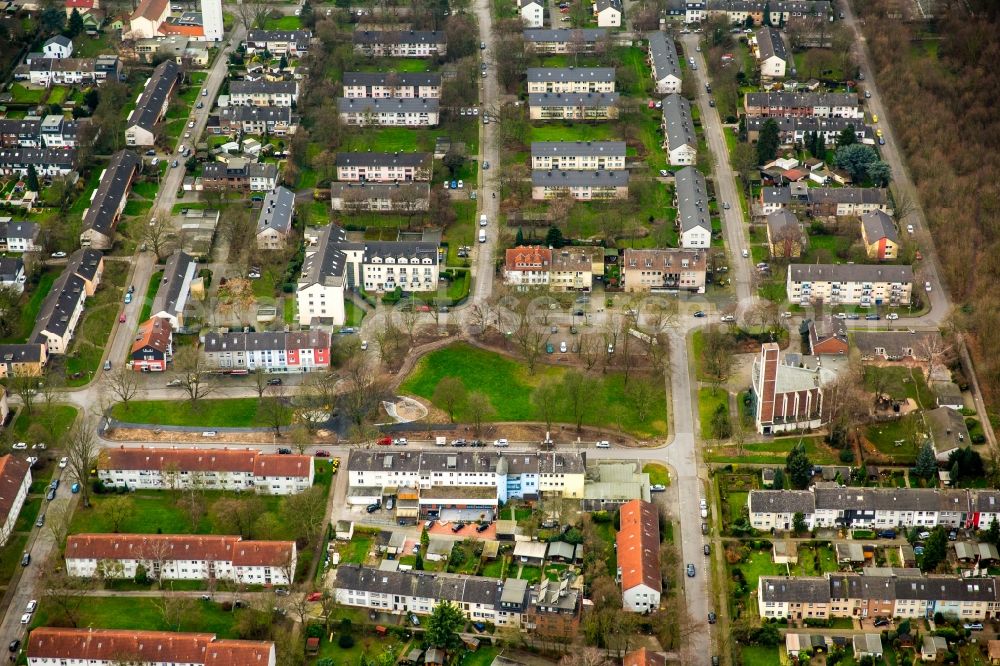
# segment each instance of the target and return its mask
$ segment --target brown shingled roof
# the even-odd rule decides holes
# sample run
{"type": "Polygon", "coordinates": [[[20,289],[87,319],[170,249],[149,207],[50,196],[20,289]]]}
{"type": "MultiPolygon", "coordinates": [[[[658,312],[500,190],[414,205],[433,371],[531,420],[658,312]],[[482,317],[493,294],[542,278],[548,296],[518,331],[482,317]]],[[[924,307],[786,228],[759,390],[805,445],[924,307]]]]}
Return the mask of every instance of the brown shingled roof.
{"type": "Polygon", "coordinates": [[[255,666],[259,664],[266,666],[270,661],[270,657],[274,650],[274,644],[269,642],[234,640],[215,640],[208,647],[204,666],[255,666]]]}
{"type": "Polygon", "coordinates": [[[628,653],[624,656],[623,662],[623,666],[665,666],[666,661],[664,655],[660,653],[651,651],[644,648],[639,649],[628,653]]]}
{"type": "Polygon", "coordinates": [[[312,457],[305,455],[258,454],[255,459],[254,474],[259,477],[308,477],[312,468],[312,457]]]}
{"type": "Polygon", "coordinates": [[[175,465],[179,471],[209,471],[254,472],[255,458],[259,456],[259,452],[250,450],[200,449],[134,448],[106,449],[102,455],[99,464],[100,469],[145,470],[160,470],[175,465]]]}
{"type": "Polygon", "coordinates": [[[153,317],[142,324],[139,328],[134,342],[131,349],[133,355],[140,351],[147,346],[162,352],[166,352],[171,338],[172,329],[168,321],[165,319],[153,317]]]}
{"type": "Polygon", "coordinates": [[[623,592],[643,584],[657,591],[662,591],[662,581],[659,562],[659,525],[657,509],[653,504],[640,500],[633,500],[624,504],[620,510],[620,530],[617,536],[617,555],[618,565],[621,570],[621,584],[623,592]]]}
{"type": "Polygon", "coordinates": [[[543,269],[548,270],[551,265],[552,259],[552,250],[547,248],[539,247],[520,246],[506,250],[506,269],[511,270],[536,269],[543,269]]]}
{"type": "Polygon", "coordinates": [[[29,659],[54,659],[105,661],[112,662],[123,659],[149,663],[171,662],[176,663],[201,664],[205,666],[252,666],[268,664],[274,649],[273,642],[233,640],[219,640],[211,633],[182,633],[150,631],[88,629],[73,629],[40,627],[33,630],[29,636],[27,650],[29,659]]]}
{"type": "Polygon", "coordinates": [[[237,536],[137,534],[78,534],[68,537],[65,554],[67,559],[149,559],[164,560],[231,561],[238,566],[281,566],[289,561],[294,550],[294,541],[244,541],[237,536]]]}

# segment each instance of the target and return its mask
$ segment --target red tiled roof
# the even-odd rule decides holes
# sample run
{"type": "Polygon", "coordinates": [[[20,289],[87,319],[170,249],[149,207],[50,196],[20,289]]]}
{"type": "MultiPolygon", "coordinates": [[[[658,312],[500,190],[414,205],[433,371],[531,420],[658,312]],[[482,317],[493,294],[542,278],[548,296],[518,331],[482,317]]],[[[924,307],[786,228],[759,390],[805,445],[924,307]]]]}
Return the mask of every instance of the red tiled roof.
{"type": "Polygon", "coordinates": [[[238,566],[282,566],[289,562],[296,545],[290,541],[254,541],[244,542],[239,536],[191,535],[116,534],[79,534],[70,536],[67,540],[65,555],[67,559],[135,559],[219,561],[231,561],[238,566]]]}
{"type": "Polygon", "coordinates": [[[200,37],[204,36],[204,28],[200,25],[192,25],[164,22],[159,27],[159,32],[164,35],[181,35],[189,37],[200,37]]]}
{"type": "Polygon", "coordinates": [[[645,648],[641,648],[635,651],[627,653],[624,657],[623,662],[623,666],[665,666],[666,661],[664,655],[656,652],[650,651],[645,648]]]}
{"type": "Polygon", "coordinates": [[[640,500],[632,500],[623,505],[620,510],[620,530],[617,536],[617,555],[618,565],[621,570],[621,582],[622,590],[628,590],[643,584],[657,591],[662,591],[662,581],[660,569],[659,554],[660,546],[658,512],[653,504],[640,500]]]}
{"type": "Polygon", "coordinates": [[[520,246],[506,250],[506,266],[507,270],[515,270],[541,268],[547,269],[551,266],[552,260],[552,250],[541,247],[520,246]]]}
{"type": "Polygon", "coordinates": [[[156,20],[163,16],[167,8],[167,0],[142,0],[135,11],[131,16],[133,20],[141,17],[150,20],[156,20]]]}
{"type": "Polygon", "coordinates": [[[140,351],[147,346],[165,353],[169,344],[172,333],[172,328],[167,320],[162,318],[154,317],[141,324],[131,350],[133,355],[140,351]]]}
{"type": "Polygon", "coordinates": [[[105,449],[98,463],[99,469],[142,470],[161,470],[172,467],[181,472],[189,471],[206,472],[251,472],[258,476],[308,477],[312,468],[312,457],[303,455],[267,454],[252,450],[208,449],[184,449],[139,447],[131,448],[122,447],[115,449],[105,449]]]}
{"type": "Polygon", "coordinates": [[[94,0],[65,0],[65,7],[70,8],[79,8],[92,9],[94,6],[94,0]]]}
{"type": "Polygon", "coordinates": [[[0,524],[5,524],[13,507],[17,495],[29,471],[30,467],[25,460],[9,455],[0,456],[0,524]]]}
{"type": "Polygon", "coordinates": [[[261,641],[219,640],[209,633],[181,633],[150,631],[88,629],[73,629],[40,627],[33,630],[29,636],[27,650],[29,659],[48,659],[83,660],[116,662],[122,659],[147,663],[174,663],[203,664],[207,666],[248,666],[267,665],[274,650],[274,643],[261,641]]]}

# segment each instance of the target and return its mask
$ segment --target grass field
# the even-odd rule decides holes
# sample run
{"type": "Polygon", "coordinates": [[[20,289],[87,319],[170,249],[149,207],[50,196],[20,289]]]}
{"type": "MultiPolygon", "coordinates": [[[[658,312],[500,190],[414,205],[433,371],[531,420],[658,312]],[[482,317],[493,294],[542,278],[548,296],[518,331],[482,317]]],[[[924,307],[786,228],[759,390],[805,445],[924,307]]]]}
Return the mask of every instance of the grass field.
{"type": "Polygon", "coordinates": [[[542,124],[532,125],[526,138],[527,143],[538,141],[598,141],[613,140],[618,138],[613,126],[606,124],[588,124],[557,121],[553,121],[542,124]]]}
{"type": "Polygon", "coordinates": [[[123,288],[129,268],[128,264],[121,262],[106,262],[101,282],[94,296],[88,299],[66,360],[67,386],[83,385],[90,380],[89,374],[97,371],[104,353],[104,349],[122,306],[123,288]],[[78,372],[81,376],[74,380],[69,376],[78,372]]]}
{"type": "MultiPolygon", "coordinates": [[[[234,627],[242,610],[224,611],[219,604],[197,600],[191,609],[181,619],[179,627],[166,625],[161,612],[157,605],[158,599],[144,598],[109,597],[88,599],[78,610],[79,616],[78,626],[111,629],[204,632],[214,633],[220,638],[237,638],[234,627]]],[[[45,626],[58,622],[61,614],[54,603],[43,598],[33,618],[32,627],[45,626]]]]}
{"type": "MultiPolygon", "coordinates": [[[[529,375],[523,364],[511,358],[463,344],[456,344],[424,356],[402,386],[402,391],[431,399],[438,382],[446,376],[459,377],[468,389],[481,391],[489,397],[496,412],[494,421],[536,421],[537,415],[531,403],[531,392],[543,378],[548,377],[558,381],[566,374],[565,368],[538,365],[534,376],[529,375]]],[[[646,438],[666,434],[666,409],[664,392],[653,390],[655,397],[646,419],[640,420],[625,393],[623,376],[619,373],[609,373],[601,380],[595,379],[596,385],[582,422],[586,425],[617,427],[611,407],[617,405],[622,413],[622,426],[627,431],[646,438]]],[[[572,422],[572,415],[565,406],[560,405],[555,421],[572,422]]]]}
{"type": "Polygon", "coordinates": [[[19,563],[27,545],[28,534],[22,533],[12,535],[8,542],[0,551],[0,580],[5,581],[9,581],[19,563]]]}
{"type": "Polygon", "coordinates": [[[363,564],[367,555],[371,548],[373,541],[373,537],[364,535],[359,536],[355,535],[351,542],[341,549],[341,563],[363,564]]]}
{"type": "Polygon", "coordinates": [[[734,569],[738,568],[742,571],[750,589],[756,590],[758,586],[758,581],[761,576],[770,576],[785,575],[788,568],[784,565],[777,565],[773,563],[771,550],[769,548],[764,550],[756,550],[751,552],[747,559],[731,567],[734,569]]]}
{"type": "Polygon", "coordinates": [[[649,475],[650,484],[657,485],[662,485],[666,486],[670,484],[670,478],[668,469],[663,465],[655,463],[647,463],[642,467],[642,472],[649,475]]]}
{"type": "Polygon", "coordinates": [[[865,436],[880,452],[901,464],[910,464],[914,462],[920,447],[915,440],[914,434],[922,431],[925,427],[919,414],[910,414],[898,420],[871,425],[865,429],[865,436]]]}
{"type": "MultiPolygon", "coordinates": [[[[221,499],[239,497],[238,494],[219,491],[204,491],[206,511],[195,527],[187,513],[172,500],[168,491],[138,491],[128,495],[134,501],[134,512],[119,525],[118,531],[122,533],[205,534],[221,533],[212,518],[212,506],[221,499]]],[[[114,533],[113,524],[101,510],[102,504],[116,495],[92,495],[92,508],[78,508],[74,514],[69,533],[114,533]]],[[[273,513],[277,518],[282,500],[281,496],[267,495],[256,495],[256,499],[263,501],[266,513],[273,513]]],[[[279,519],[277,532],[269,536],[276,539],[293,538],[293,534],[279,519]]]]}
{"type": "Polygon", "coordinates": [[[367,61],[362,61],[356,64],[357,71],[368,72],[389,72],[391,71],[405,73],[414,72],[426,72],[434,70],[432,61],[418,58],[378,58],[367,61]]]}
{"type": "Polygon", "coordinates": [[[726,494],[725,499],[725,503],[728,510],[727,512],[730,523],[736,522],[743,517],[744,511],[747,507],[747,503],[749,491],[731,491],[726,494]]]}
{"type": "Polygon", "coordinates": [[[932,408],[935,404],[935,398],[933,393],[928,387],[921,372],[913,372],[907,367],[888,367],[866,366],[864,370],[865,388],[869,391],[874,391],[876,387],[896,400],[914,399],[921,408],[932,408]]]}
{"type": "Polygon", "coordinates": [[[163,271],[157,271],[152,274],[146,290],[142,308],[139,319],[140,323],[148,320],[151,313],[152,303],[163,277],[163,271]]]}
{"type": "Polygon", "coordinates": [[[35,403],[33,407],[31,416],[22,410],[11,427],[11,434],[14,439],[20,441],[26,441],[31,426],[37,424],[42,426],[47,432],[51,439],[47,444],[53,444],[59,441],[76,419],[77,411],[75,407],[68,405],[53,404],[49,406],[35,403]]]}
{"type": "MultiPolygon", "coordinates": [[[[179,399],[171,401],[132,401],[127,404],[117,403],[112,410],[112,417],[127,422],[163,425],[207,427],[266,427],[270,425],[264,412],[260,409],[261,403],[256,398],[210,399],[203,399],[195,403],[182,399],[179,393],[179,399]]],[[[290,413],[283,424],[288,425],[291,421],[290,413]]]]}
{"type": "Polygon", "coordinates": [[[26,296],[22,296],[22,304],[19,314],[17,327],[10,336],[0,339],[0,343],[22,343],[27,340],[36,322],[42,303],[51,289],[53,283],[61,270],[57,268],[47,269],[41,276],[38,283],[26,296]]]}
{"type": "Polygon", "coordinates": [[[773,666],[779,663],[779,648],[775,647],[743,646],[741,650],[743,666],[773,666]]]}
{"type": "Polygon", "coordinates": [[[724,389],[718,389],[703,387],[698,390],[698,407],[702,439],[716,439],[716,434],[712,426],[712,418],[716,411],[721,406],[728,411],[728,392],[724,389]]]}

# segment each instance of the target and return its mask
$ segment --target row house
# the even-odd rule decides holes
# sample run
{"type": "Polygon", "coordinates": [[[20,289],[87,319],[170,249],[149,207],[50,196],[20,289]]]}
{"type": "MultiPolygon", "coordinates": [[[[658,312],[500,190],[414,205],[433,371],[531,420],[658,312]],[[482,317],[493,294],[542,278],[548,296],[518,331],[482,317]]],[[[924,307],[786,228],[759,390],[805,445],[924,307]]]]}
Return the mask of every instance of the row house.
{"type": "Polygon", "coordinates": [[[604,28],[591,28],[575,29],[565,28],[553,29],[529,29],[523,30],[523,36],[526,47],[534,53],[545,54],[562,54],[595,53],[606,45],[608,37],[608,31],[604,28]]]}
{"type": "Polygon", "coordinates": [[[539,246],[520,246],[507,249],[505,253],[505,262],[503,271],[504,283],[518,290],[524,290],[547,287],[549,283],[549,273],[552,261],[552,249],[539,246]]]}
{"type": "Polygon", "coordinates": [[[244,158],[232,158],[227,162],[209,162],[203,166],[202,181],[205,190],[224,190],[229,189],[256,192],[265,192],[273,190],[277,186],[278,166],[272,163],[263,163],[253,162],[244,158]]]}
{"type": "Polygon", "coordinates": [[[447,46],[443,31],[412,30],[406,31],[366,31],[353,32],[354,51],[359,54],[370,57],[414,57],[418,58],[443,57],[447,54],[447,46]]]}
{"type": "Polygon", "coordinates": [[[627,248],[624,252],[621,268],[622,286],[628,293],[674,293],[680,291],[699,293],[705,293],[707,270],[707,253],[703,250],[666,248],[650,249],[635,249],[627,248]]]}
{"type": "Polygon", "coordinates": [[[425,127],[436,126],[439,122],[439,100],[420,98],[337,98],[337,107],[341,121],[348,125],[361,126],[392,126],[425,127]]]}
{"type": "Polygon", "coordinates": [[[748,20],[757,26],[766,25],[782,25],[803,21],[829,20],[832,15],[831,1],[827,0],[686,0],[685,5],[684,20],[688,23],[696,23],[717,17],[724,17],[730,24],[742,26],[747,24],[748,20]]]}
{"type": "Polygon", "coordinates": [[[814,217],[845,216],[862,216],[875,211],[892,214],[892,209],[889,203],[887,189],[881,188],[843,187],[837,188],[819,187],[808,189],[808,210],[814,217]]]}
{"type": "Polygon", "coordinates": [[[658,509],[655,504],[637,499],[624,503],[620,509],[620,528],[616,537],[617,576],[621,584],[623,608],[631,612],[646,613],[658,610],[662,591],[662,576],[660,564],[660,541],[658,509]]]}
{"type": "Polygon", "coordinates": [[[312,34],[310,30],[303,29],[297,30],[265,30],[255,29],[248,32],[244,43],[246,52],[251,55],[261,52],[266,52],[274,56],[281,56],[302,57],[308,54],[312,34]]]}
{"type": "MultiPolygon", "coordinates": [[[[31,467],[26,460],[7,454],[0,457],[0,546],[6,545],[11,535],[30,488],[32,481],[31,467]]],[[[6,405],[6,392],[3,399],[6,405]]]]}
{"type": "Polygon", "coordinates": [[[334,211],[343,212],[400,212],[425,211],[429,210],[430,184],[426,182],[375,182],[361,181],[359,182],[335,182],[330,185],[331,206],[334,211]]]}
{"type": "Polygon", "coordinates": [[[772,117],[791,116],[806,117],[810,116],[823,117],[839,117],[864,120],[864,110],[856,93],[815,93],[763,92],[761,93],[746,93],[744,103],[745,114],[749,117],[772,117]]]}
{"type": "Polygon", "coordinates": [[[401,183],[413,181],[429,181],[432,173],[432,157],[430,153],[416,152],[342,152],[336,154],[336,176],[338,181],[356,182],[401,183]]]}
{"type": "Polygon", "coordinates": [[[667,154],[669,164],[676,166],[689,166],[696,163],[698,142],[696,137],[690,102],[677,93],[673,93],[666,96],[662,102],[662,118],[661,123],[664,134],[663,146],[667,154]]]}
{"type": "Polygon", "coordinates": [[[492,454],[473,452],[402,451],[362,450],[350,451],[348,466],[350,488],[380,488],[405,486],[425,490],[441,487],[452,488],[484,488],[492,490],[492,495],[497,501],[506,503],[512,499],[537,499],[543,496],[582,498],[584,493],[585,473],[585,456],[579,453],[519,452],[503,452],[492,454]]]}
{"type": "Polygon", "coordinates": [[[824,424],[827,417],[823,410],[824,386],[834,379],[835,373],[826,368],[819,367],[814,370],[802,367],[786,358],[784,363],[780,359],[779,347],[775,342],[762,345],[760,354],[754,360],[752,368],[752,406],[754,410],[756,430],[761,434],[766,435],[819,428],[824,424]]]}
{"type": "Polygon", "coordinates": [[[661,31],[654,31],[647,34],[648,46],[647,58],[651,68],[655,91],[659,94],[681,93],[682,76],[676,48],[672,37],[661,31]]]}
{"type": "Polygon", "coordinates": [[[153,317],[139,326],[130,351],[130,367],[137,372],[161,372],[166,371],[168,363],[172,360],[173,348],[173,328],[167,318],[153,317]]]}
{"type": "Polygon", "coordinates": [[[129,194],[142,166],[140,157],[134,152],[129,150],[121,150],[113,156],[108,166],[101,174],[99,184],[82,216],[83,221],[80,242],[82,247],[104,250],[111,248],[114,243],[115,229],[127,203],[129,194]]]}
{"type": "Polygon", "coordinates": [[[330,335],[327,331],[318,330],[305,332],[247,332],[210,333],[204,336],[202,351],[209,366],[223,370],[242,370],[255,371],[259,369],[271,373],[304,373],[328,368],[330,364],[330,335]]]}
{"type": "Polygon", "coordinates": [[[597,171],[626,169],[626,143],[617,141],[540,141],[531,143],[531,165],[533,170],[559,170],[566,171],[579,170],[597,171]]]}
{"type": "Polygon", "coordinates": [[[45,344],[47,355],[66,354],[82,314],[86,299],[94,294],[101,280],[103,273],[104,265],[102,253],[93,249],[79,249],[71,255],[65,268],[53,284],[48,294],[42,303],[33,330],[29,337],[31,344],[45,344]]]}
{"type": "Polygon", "coordinates": [[[160,534],[84,534],[69,535],[64,552],[67,575],[75,577],[111,579],[133,579],[140,566],[155,580],[182,580],[223,581],[246,585],[289,585],[293,582],[297,557],[295,541],[245,541],[238,536],[160,534]]]}
{"type": "Polygon", "coordinates": [[[615,92],[608,93],[582,93],[578,94],[546,93],[537,93],[529,94],[529,116],[531,120],[579,120],[583,121],[616,119],[618,115],[619,94],[615,92]]]}
{"type": "Polygon", "coordinates": [[[810,134],[815,133],[819,135],[827,147],[835,147],[844,129],[850,127],[854,131],[857,142],[872,145],[876,142],[873,130],[859,118],[804,116],[783,116],[766,116],[746,117],[745,121],[749,141],[756,141],[764,124],[769,120],[773,120],[778,126],[779,140],[783,146],[804,143],[810,134]]]}
{"type": "Polygon", "coordinates": [[[801,491],[771,490],[753,490],[748,497],[749,517],[754,528],[764,530],[791,530],[794,513],[801,513],[809,528],[884,529],[937,527],[987,529],[1000,512],[1000,496],[996,490],[857,488],[824,485],[801,491]]]}
{"type": "Polygon", "coordinates": [[[21,253],[41,251],[42,247],[39,240],[41,230],[38,223],[26,221],[15,221],[8,217],[1,217],[0,222],[0,252],[12,252],[21,253]]]}
{"type": "Polygon", "coordinates": [[[915,364],[927,366],[932,360],[932,351],[949,347],[939,331],[916,331],[912,333],[905,331],[857,331],[852,332],[853,345],[859,351],[862,362],[897,363],[915,364]]]}
{"type": "Polygon", "coordinates": [[[26,649],[28,666],[65,666],[70,663],[91,666],[114,666],[125,661],[136,666],[227,666],[233,664],[249,666],[276,666],[276,655],[274,642],[220,639],[210,633],[186,633],[151,631],[36,627],[28,636],[26,649]]]}
{"type": "Polygon", "coordinates": [[[216,121],[210,118],[209,125],[213,133],[226,134],[231,134],[239,132],[258,135],[268,134],[274,136],[285,136],[293,133],[297,130],[300,120],[298,115],[294,113],[290,106],[266,106],[243,105],[220,108],[216,121]]]}
{"type": "Polygon", "coordinates": [[[623,199],[628,197],[629,172],[625,170],[564,171],[552,170],[533,170],[532,175],[532,200],[544,200],[566,195],[581,201],[596,200],[623,199]]]}
{"type": "Polygon", "coordinates": [[[7,119],[0,119],[0,147],[49,148],[75,148],[78,144],[78,137],[82,128],[89,119],[73,120],[67,119],[61,115],[47,115],[42,118],[33,118],[17,120],[7,119]]]}
{"type": "Polygon", "coordinates": [[[305,491],[313,485],[314,475],[313,462],[311,456],[270,454],[251,449],[238,450],[220,449],[123,447],[105,449],[98,458],[97,477],[108,487],[136,490],[151,489],[183,489],[194,487],[218,490],[249,491],[267,495],[290,495],[305,491]]]}
{"type": "Polygon", "coordinates": [[[786,287],[789,301],[803,305],[821,302],[827,305],[896,306],[908,306],[911,302],[913,279],[912,267],[900,265],[832,264],[789,264],[787,271],[786,287]]]}
{"type": "Polygon", "coordinates": [[[46,345],[41,343],[25,343],[23,344],[0,344],[0,379],[18,376],[41,376],[47,363],[48,354],[46,345]]]}
{"type": "Polygon", "coordinates": [[[298,81],[269,81],[265,80],[251,81],[243,81],[233,81],[229,83],[229,91],[228,104],[232,106],[265,106],[290,107],[297,103],[298,97],[298,81]]]}
{"type": "Polygon", "coordinates": [[[7,175],[14,175],[24,178],[32,167],[39,177],[51,177],[64,176],[72,171],[75,167],[76,149],[54,148],[26,148],[17,147],[0,149],[0,174],[7,175]]]}
{"type": "Polygon", "coordinates": [[[156,141],[156,124],[165,117],[173,94],[180,82],[183,72],[179,65],[174,60],[165,60],[156,67],[145,85],[136,102],[135,108],[128,115],[126,129],[126,146],[153,146],[156,141]]]}
{"type": "Polygon", "coordinates": [[[361,258],[360,264],[349,262],[348,270],[360,270],[361,283],[365,291],[376,291],[391,292],[398,288],[407,293],[434,291],[437,287],[440,267],[440,256],[437,243],[418,241],[370,241],[365,243],[361,258]]]}
{"type": "Polygon", "coordinates": [[[527,71],[527,89],[529,94],[534,93],[609,93],[615,91],[615,68],[582,68],[573,67],[559,68],[530,67],[527,71]]]}
{"type": "Polygon", "coordinates": [[[711,244],[712,229],[708,205],[708,191],[704,175],[693,166],[687,166],[675,172],[675,190],[674,206],[677,210],[677,223],[680,234],[680,246],[685,249],[707,249],[711,244]]]}
{"type": "Polygon", "coordinates": [[[557,250],[536,246],[521,246],[506,250],[504,270],[504,283],[520,290],[526,290],[536,288],[545,288],[551,291],[563,292],[570,291],[587,292],[591,291],[594,275],[603,275],[603,254],[594,248],[573,247],[557,250]]]}
{"type": "Polygon", "coordinates": [[[938,613],[966,622],[994,618],[1000,606],[998,582],[992,578],[961,578],[949,576],[925,576],[911,574],[912,569],[898,570],[887,569],[875,573],[849,574],[831,574],[821,577],[761,577],[758,582],[758,610],[762,618],[792,618],[798,620],[838,618],[869,618],[880,616],[910,619],[931,619],[938,613]]]}
{"type": "Polygon", "coordinates": [[[117,55],[101,55],[94,58],[69,58],[59,59],[29,56],[28,69],[28,80],[33,85],[47,87],[55,85],[99,85],[107,81],[122,81],[124,77],[121,63],[117,55]]]}
{"type": "Polygon", "coordinates": [[[346,72],[342,78],[343,96],[347,98],[407,98],[440,99],[442,83],[440,74],[428,72],[346,72]]]}

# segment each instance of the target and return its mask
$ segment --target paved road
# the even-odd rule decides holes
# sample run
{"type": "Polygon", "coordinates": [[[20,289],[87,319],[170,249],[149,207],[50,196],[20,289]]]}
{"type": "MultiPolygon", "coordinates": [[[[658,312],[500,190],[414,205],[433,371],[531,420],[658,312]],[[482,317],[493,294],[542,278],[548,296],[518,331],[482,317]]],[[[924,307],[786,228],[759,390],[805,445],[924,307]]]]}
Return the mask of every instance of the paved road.
{"type": "MultiPolygon", "coordinates": [[[[496,124],[481,125],[479,158],[481,164],[487,160],[493,168],[480,172],[480,181],[478,213],[486,215],[489,221],[487,228],[487,239],[485,243],[477,243],[473,275],[472,302],[483,302],[492,294],[494,271],[494,260],[500,228],[499,221],[499,201],[494,173],[499,164],[499,153],[495,135],[496,124]]],[[[488,66],[488,77],[480,80],[482,84],[480,90],[481,104],[484,114],[498,110],[500,95],[495,66],[496,58],[500,55],[496,51],[489,0],[477,0],[473,7],[479,24],[480,40],[488,46],[482,54],[488,66]]]]}

